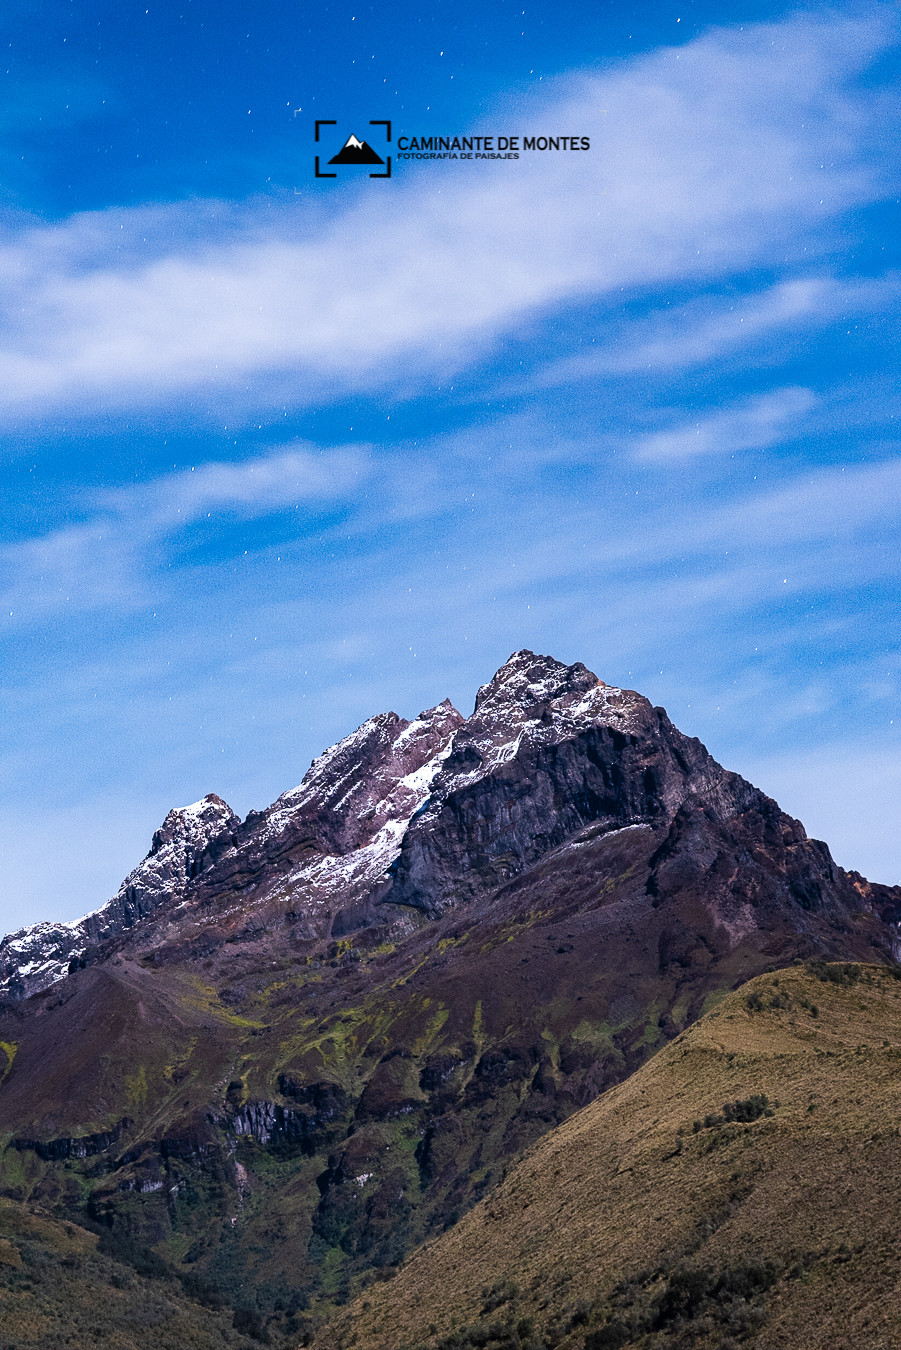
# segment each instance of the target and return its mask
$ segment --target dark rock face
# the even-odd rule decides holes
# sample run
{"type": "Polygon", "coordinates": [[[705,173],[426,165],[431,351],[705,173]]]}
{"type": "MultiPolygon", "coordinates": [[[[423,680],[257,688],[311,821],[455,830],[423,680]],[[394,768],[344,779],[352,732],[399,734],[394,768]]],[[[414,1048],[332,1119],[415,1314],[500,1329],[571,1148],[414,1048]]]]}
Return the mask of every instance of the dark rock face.
{"type": "Polygon", "coordinates": [[[18,1151],[32,1151],[46,1161],[60,1161],[66,1159],[83,1159],[107,1152],[134,1122],[126,1118],[109,1130],[77,1137],[64,1137],[46,1141],[23,1138],[16,1138],[12,1140],[11,1146],[18,1151]]]}
{"type": "Polygon", "coordinates": [[[696,740],[687,739],[673,727],[665,713],[637,694],[607,687],[581,665],[570,666],[524,652],[515,654],[479,694],[474,713],[455,736],[451,752],[434,780],[431,796],[406,833],[385,900],[438,913],[451,906],[469,902],[504,882],[587,826],[606,832],[636,824],[654,825],[670,820],[689,795],[699,796],[720,816],[734,815],[762,795],[736,775],[725,772],[696,740]]]}
{"type": "Polygon", "coordinates": [[[217,1122],[227,1135],[235,1139],[248,1138],[276,1153],[312,1156],[327,1144],[335,1132],[335,1124],[343,1121],[347,1108],[347,1094],[337,1085],[329,1083],[300,1084],[288,1075],[280,1074],[279,1089],[282,1095],[294,1103],[291,1107],[271,1100],[253,1100],[234,1104],[228,1115],[217,1122]]]}
{"type": "Polygon", "coordinates": [[[455,736],[452,749],[434,781],[431,796],[405,834],[384,903],[415,906],[433,915],[479,899],[565,843],[639,825],[668,829],[648,880],[648,893],[672,897],[682,890],[701,887],[725,934],[745,931],[763,901],[835,916],[861,907],[848,876],[836,868],[824,844],[808,840],[802,826],[751,784],[717,764],[698,740],[681,735],[664,712],[633,692],[609,689],[581,665],[566,667],[550,659],[518,652],[479,694],[475,712],[455,736]]]}
{"type": "Polygon", "coordinates": [[[234,1136],[246,1136],[254,1139],[265,1147],[278,1151],[292,1149],[310,1154],[315,1153],[316,1131],[310,1116],[302,1112],[268,1101],[253,1101],[246,1104],[236,1111],[227,1124],[234,1136]]]}

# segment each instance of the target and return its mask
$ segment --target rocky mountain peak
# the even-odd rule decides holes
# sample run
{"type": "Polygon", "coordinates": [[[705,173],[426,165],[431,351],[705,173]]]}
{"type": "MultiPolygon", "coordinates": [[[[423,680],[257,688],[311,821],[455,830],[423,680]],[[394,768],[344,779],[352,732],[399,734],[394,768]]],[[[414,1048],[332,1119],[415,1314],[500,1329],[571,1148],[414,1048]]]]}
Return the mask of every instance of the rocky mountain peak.
{"type": "Polygon", "coordinates": [[[639,694],[607,685],[580,662],[568,666],[558,660],[523,649],[513,654],[488,683],[480,688],[472,716],[463,724],[454,739],[454,747],[436,784],[436,791],[446,794],[474,776],[481,777],[517,757],[525,747],[560,742],[593,725],[615,725],[624,729],[651,714],[650,703],[639,694]]]}
{"type": "Polygon", "coordinates": [[[181,808],[174,808],[168,812],[162,824],[154,833],[148,857],[123,884],[123,888],[145,868],[149,859],[167,851],[171,851],[198,854],[223,830],[236,827],[240,820],[224,800],[212,792],[196,802],[181,808]]]}
{"type": "Polygon", "coordinates": [[[475,713],[484,717],[493,712],[498,713],[507,712],[515,705],[530,707],[551,702],[568,693],[582,693],[602,682],[581,663],[568,666],[552,657],[537,654],[527,649],[521,649],[510,656],[488,683],[480,687],[476,698],[475,713]]]}
{"type": "MultiPolygon", "coordinates": [[[[569,664],[523,649],[513,653],[477,695],[473,714],[465,719],[447,699],[409,721],[390,711],[373,716],[314,760],[300,784],[242,822],[216,794],[169,813],[152,839],[150,851],[107,904],[74,925],[37,925],[0,943],[0,989],[18,998],[46,987],[126,933],[146,951],[164,942],[206,948],[225,932],[260,931],[286,914],[306,941],[324,940],[374,925],[410,924],[410,908],[435,917],[456,906],[477,904],[562,849],[578,849],[587,829],[593,841],[629,828],[646,830],[657,840],[648,894],[713,864],[747,819],[768,848],[792,851],[791,901],[820,910],[845,906],[847,898],[825,847],[807,842],[802,827],[750,784],[719,766],[698,741],[683,735],[639,693],[606,684],[581,663],[569,664]]],[[[747,914],[735,919],[727,902],[718,921],[727,928],[757,922],[747,914]]]]}
{"type": "Polygon", "coordinates": [[[234,904],[237,891],[243,908],[289,903],[315,933],[359,922],[393,862],[409,823],[429,798],[433,783],[464,719],[447,699],[409,721],[390,711],[371,718],[315,759],[303,780],[262,812],[251,812],[236,835],[234,847],[226,846],[190,890],[194,910],[212,913],[234,904]]]}
{"type": "Polygon", "coordinates": [[[154,835],[149,853],[123,882],[116,896],[106,906],[81,921],[91,942],[101,941],[124,928],[129,928],[165,903],[181,901],[190,881],[201,871],[205,854],[213,842],[235,832],[241,821],[224,800],[215,794],[208,795],[187,807],[171,809],[154,835]]]}
{"type": "Polygon", "coordinates": [[[478,695],[474,712],[455,733],[452,746],[434,780],[429,798],[404,835],[385,902],[413,906],[434,914],[484,895],[590,826],[596,835],[638,825],[658,830],[672,822],[685,802],[698,797],[716,815],[729,818],[755,802],[768,800],[748,783],[718,765],[699,742],[681,734],[663,713],[637,692],[607,685],[581,663],[571,665],[522,649],[513,654],[478,695]]]}
{"type": "Polygon", "coordinates": [[[289,847],[301,832],[319,852],[343,855],[367,845],[389,820],[405,820],[421,805],[440,762],[463,718],[448,699],[408,721],[391,712],[376,715],[315,759],[300,785],[283,794],[263,813],[252,813],[244,827],[273,841],[280,836],[289,847]]]}
{"type": "Polygon", "coordinates": [[[129,929],[161,907],[179,903],[192,879],[202,868],[204,857],[212,842],[228,836],[240,826],[240,820],[223,799],[211,793],[196,803],[169,811],[160,827],[154,833],[148,854],[122,883],[116,895],[101,907],[74,923],[40,923],[7,936],[0,943],[0,993],[21,999],[49,987],[84,962],[87,951],[129,929]]]}

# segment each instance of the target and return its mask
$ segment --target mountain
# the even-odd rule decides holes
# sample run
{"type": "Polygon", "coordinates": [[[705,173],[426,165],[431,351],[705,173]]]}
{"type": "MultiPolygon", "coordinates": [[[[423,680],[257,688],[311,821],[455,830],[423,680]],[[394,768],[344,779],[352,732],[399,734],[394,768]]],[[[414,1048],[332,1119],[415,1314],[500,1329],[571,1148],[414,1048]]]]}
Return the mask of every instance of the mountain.
{"type": "Polygon", "coordinates": [[[50,1206],[202,1280],[205,1287],[252,1302],[272,1335],[348,1299],[365,1282],[389,1273],[419,1244],[454,1224],[528,1146],[636,1069],[744,980],[798,958],[893,963],[901,914],[901,892],[846,872],[768,797],[714,760],[639,694],[606,685],[584,667],[518,651],[479,692],[468,718],[446,701],[410,720],[379,714],[315,760],[301,784],[241,822],[217,796],[168,815],[145,858],[110,902],[75,926],[41,925],[4,940],[0,1040],[0,1192],[21,1204],[50,1206]]]}
{"type": "Polygon", "coordinates": [[[381,165],[385,162],[369,145],[366,141],[361,141],[352,133],[340,151],[328,161],[330,165],[361,164],[381,165]]]}
{"type": "Polygon", "coordinates": [[[812,964],[758,977],[727,997],[621,1085],[612,1088],[534,1146],[501,1183],[449,1232],[419,1250],[391,1282],[374,1286],[330,1324],[314,1342],[320,1350],[359,1344],[373,1350],[463,1350],[475,1347],[533,1350],[712,1350],[752,1343],[759,1350],[889,1350],[901,1342],[897,1241],[901,1196],[901,988],[897,972],[881,967],[812,964]]]}

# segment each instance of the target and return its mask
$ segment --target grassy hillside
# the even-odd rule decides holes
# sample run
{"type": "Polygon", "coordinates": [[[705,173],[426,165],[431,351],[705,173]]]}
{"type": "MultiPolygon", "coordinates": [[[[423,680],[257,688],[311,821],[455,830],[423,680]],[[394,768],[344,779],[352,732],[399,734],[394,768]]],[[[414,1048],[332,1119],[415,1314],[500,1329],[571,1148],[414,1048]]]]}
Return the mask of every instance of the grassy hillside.
{"type": "Polygon", "coordinates": [[[369,1289],[321,1332],[316,1346],[394,1350],[483,1346],[598,1350],[755,1347],[800,1350],[889,1350],[901,1342],[901,981],[885,967],[833,966],[791,967],[743,985],[637,1071],[538,1142],[497,1189],[448,1232],[419,1250],[392,1281],[369,1289]]]}
{"type": "Polygon", "coordinates": [[[140,1273],[105,1254],[97,1236],[74,1224],[57,1222],[45,1215],[31,1214],[15,1203],[0,1200],[0,1342],[5,1350],[73,1350],[100,1345],[112,1350],[244,1350],[258,1343],[236,1329],[234,1313],[208,1309],[185,1297],[180,1281],[155,1275],[140,1273]]]}

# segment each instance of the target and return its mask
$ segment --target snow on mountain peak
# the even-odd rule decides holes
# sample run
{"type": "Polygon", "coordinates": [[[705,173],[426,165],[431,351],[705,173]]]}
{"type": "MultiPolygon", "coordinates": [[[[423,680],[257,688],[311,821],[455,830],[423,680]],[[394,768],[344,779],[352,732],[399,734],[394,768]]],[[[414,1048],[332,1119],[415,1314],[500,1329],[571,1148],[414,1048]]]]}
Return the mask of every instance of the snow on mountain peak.
{"type": "Polygon", "coordinates": [[[568,666],[552,657],[535,654],[526,648],[514,653],[499,669],[490,682],[479,689],[476,700],[475,713],[485,715],[488,710],[506,712],[512,704],[532,706],[548,702],[570,692],[582,692],[601,683],[595,675],[580,663],[568,666]]]}

